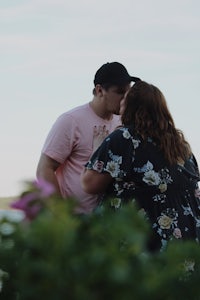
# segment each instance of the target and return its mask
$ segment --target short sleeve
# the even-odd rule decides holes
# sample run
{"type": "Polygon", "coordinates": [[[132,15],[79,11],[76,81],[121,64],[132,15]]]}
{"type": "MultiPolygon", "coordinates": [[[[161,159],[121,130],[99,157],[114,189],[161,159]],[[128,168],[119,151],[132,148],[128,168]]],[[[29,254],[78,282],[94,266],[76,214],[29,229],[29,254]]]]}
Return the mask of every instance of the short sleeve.
{"type": "Polygon", "coordinates": [[[131,157],[126,155],[127,148],[130,147],[130,140],[124,138],[123,134],[123,130],[117,129],[106,138],[101,145],[92,156],[90,160],[86,165],[86,168],[94,170],[100,173],[107,172],[114,178],[120,177],[125,174],[127,167],[128,162],[126,160],[122,160],[126,157],[131,157]]]}
{"type": "Polygon", "coordinates": [[[78,138],[78,130],[76,122],[73,117],[68,114],[65,113],[58,117],[56,121],[53,125],[47,137],[42,150],[42,153],[46,154],[60,163],[65,163],[63,162],[67,159],[71,152],[78,138]]]}
{"type": "Polygon", "coordinates": [[[190,175],[192,179],[193,178],[196,179],[198,182],[200,179],[199,170],[196,158],[195,157],[193,153],[190,158],[186,160],[185,165],[184,163],[183,171],[184,171],[190,175]]]}

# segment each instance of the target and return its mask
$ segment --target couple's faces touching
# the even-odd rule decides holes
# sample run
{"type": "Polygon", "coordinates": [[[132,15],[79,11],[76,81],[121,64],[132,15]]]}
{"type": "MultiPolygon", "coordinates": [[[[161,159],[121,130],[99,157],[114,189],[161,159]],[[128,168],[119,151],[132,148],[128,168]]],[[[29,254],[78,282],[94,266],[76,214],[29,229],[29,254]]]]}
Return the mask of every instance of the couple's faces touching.
{"type": "Polygon", "coordinates": [[[124,112],[126,104],[126,94],[127,96],[129,89],[130,91],[130,86],[129,88],[124,95],[124,96],[120,103],[120,108],[119,113],[121,116],[124,112]]]}
{"type": "Polygon", "coordinates": [[[127,85],[120,86],[116,86],[114,85],[107,89],[107,90],[100,86],[99,85],[99,90],[101,93],[102,101],[103,99],[106,108],[109,112],[117,115],[121,114],[121,104],[123,108],[123,106],[124,98],[131,86],[130,84],[125,84],[127,85]]]}

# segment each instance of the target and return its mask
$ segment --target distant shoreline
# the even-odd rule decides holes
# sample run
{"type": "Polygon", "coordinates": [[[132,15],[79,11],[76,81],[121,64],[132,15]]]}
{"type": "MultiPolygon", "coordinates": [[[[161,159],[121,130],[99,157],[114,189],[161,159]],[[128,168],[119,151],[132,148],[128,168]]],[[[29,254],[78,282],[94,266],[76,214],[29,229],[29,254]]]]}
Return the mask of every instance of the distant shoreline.
{"type": "Polygon", "coordinates": [[[10,204],[13,200],[14,199],[16,198],[14,197],[0,197],[0,209],[6,209],[10,208],[10,204]]]}

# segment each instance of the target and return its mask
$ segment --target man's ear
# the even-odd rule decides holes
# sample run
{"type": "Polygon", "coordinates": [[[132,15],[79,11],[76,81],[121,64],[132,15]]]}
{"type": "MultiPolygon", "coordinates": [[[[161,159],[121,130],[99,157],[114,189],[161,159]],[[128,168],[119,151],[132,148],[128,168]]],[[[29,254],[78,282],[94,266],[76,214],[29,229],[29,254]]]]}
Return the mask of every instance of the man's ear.
{"type": "Polygon", "coordinates": [[[100,96],[100,98],[103,94],[103,89],[101,85],[99,84],[98,83],[95,87],[96,95],[100,96]]]}

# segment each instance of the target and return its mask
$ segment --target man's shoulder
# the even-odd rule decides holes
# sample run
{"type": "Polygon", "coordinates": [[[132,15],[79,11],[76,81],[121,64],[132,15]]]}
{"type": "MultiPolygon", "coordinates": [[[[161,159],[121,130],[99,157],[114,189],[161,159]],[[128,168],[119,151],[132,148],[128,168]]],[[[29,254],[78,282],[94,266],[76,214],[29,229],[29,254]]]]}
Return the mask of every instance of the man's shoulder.
{"type": "Polygon", "coordinates": [[[81,118],[83,116],[87,115],[88,113],[88,111],[89,103],[85,103],[85,104],[75,107],[61,114],[58,118],[59,119],[65,120],[69,119],[73,119],[75,120],[81,118]]]}
{"type": "Polygon", "coordinates": [[[89,106],[89,103],[85,103],[85,104],[77,106],[73,108],[68,111],[67,111],[63,114],[68,115],[73,115],[71,116],[82,113],[83,111],[83,113],[88,110],[89,106]]]}

